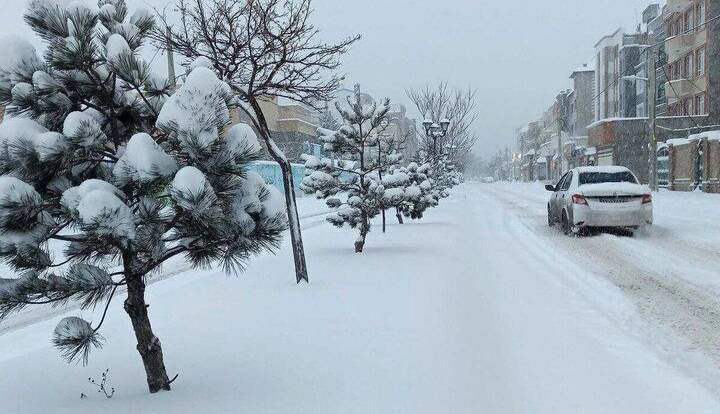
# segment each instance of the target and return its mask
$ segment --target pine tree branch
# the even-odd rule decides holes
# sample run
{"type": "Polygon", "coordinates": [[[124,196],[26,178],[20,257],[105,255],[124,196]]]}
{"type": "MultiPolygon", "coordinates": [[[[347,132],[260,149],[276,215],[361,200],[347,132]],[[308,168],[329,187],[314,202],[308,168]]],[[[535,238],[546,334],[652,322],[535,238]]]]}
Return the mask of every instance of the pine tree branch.
{"type": "Polygon", "coordinates": [[[110,304],[114,296],[119,285],[115,285],[112,290],[106,303],[105,307],[103,311],[102,317],[97,327],[93,329],[93,332],[97,333],[102,326],[105,320],[109,307],[110,304]]]}

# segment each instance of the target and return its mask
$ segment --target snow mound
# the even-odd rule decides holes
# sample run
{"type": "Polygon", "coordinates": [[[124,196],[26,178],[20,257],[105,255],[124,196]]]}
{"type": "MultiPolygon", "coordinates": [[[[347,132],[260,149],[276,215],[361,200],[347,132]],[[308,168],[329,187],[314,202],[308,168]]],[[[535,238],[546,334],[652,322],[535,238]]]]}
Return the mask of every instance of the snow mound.
{"type": "Polygon", "coordinates": [[[402,188],[391,188],[385,190],[383,194],[383,200],[387,203],[392,204],[396,204],[403,200],[405,194],[402,188]]]}
{"type": "Polygon", "coordinates": [[[110,4],[106,4],[102,6],[101,6],[99,10],[99,15],[104,18],[109,19],[113,19],[116,14],[116,10],[117,10],[114,5],[110,4]]]}
{"type": "Polygon", "coordinates": [[[587,196],[610,196],[614,194],[623,195],[637,195],[650,194],[651,192],[649,186],[626,182],[605,182],[607,183],[584,184],[577,187],[577,191],[578,191],[587,196]]]}
{"type": "Polygon", "coordinates": [[[187,146],[192,142],[202,147],[206,147],[216,142],[219,137],[217,125],[227,125],[230,121],[230,115],[226,101],[231,95],[230,87],[225,83],[219,80],[212,71],[202,66],[193,70],[187,78],[185,83],[166,101],[161,110],[157,120],[157,127],[167,129],[177,129],[178,137],[182,145],[187,146]]]}
{"type": "Polygon", "coordinates": [[[49,131],[36,121],[26,118],[6,118],[0,125],[0,148],[10,145],[20,141],[29,141],[35,143],[39,135],[49,131]]]}
{"type": "Polygon", "coordinates": [[[32,76],[32,82],[35,87],[36,88],[41,91],[47,91],[55,89],[59,89],[62,85],[54,79],[51,75],[46,72],[42,71],[35,71],[32,76]]]}
{"type": "Polygon", "coordinates": [[[213,65],[212,61],[208,58],[204,56],[200,56],[188,64],[186,72],[189,74],[193,71],[198,68],[204,68],[213,69],[213,65]]]}
{"type": "Polygon", "coordinates": [[[81,198],[77,208],[78,217],[83,224],[97,226],[94,230],[95,234],[108,235],[120,238],[131,240],[135,238],[135,222],[132,211],[113,193],[100,189],[96,189],[89,192],[81,198]]]}
{"type": "Polygon", "coordinates": [[[107,41],[106,46],[106,58],[110,63],[117,64],[122,56],[131,53],[131,49],[125,38],[121,35],[116,33],[110,36],[107,41]]]}
{"type": "Polygon", "coordinates": [[[402,172],[398,172],[393,174],[387,175],[383,177],[382,182],[384,185],[395,186],[400,185],[404,183],[409,182],[410,178],[406,173],[402,172]]]}
{"type": "Polygon", "coordinates": [[[132,136],[126,147],[124,154],[118,161],[113,169],[113,174],[119,182],[133,181],[134,182],[145,182],[153,180],[159,177],[166,177],[171,175],[177,171],[178,167],[173,157],[164,152],[162,148],[157,144],[149,134],[145,133],[140,133],[132,136]]]}
{"type": "Polygon", "coordinates": [[[34,147],[40,161],[46,161],[52,157],[62,153],[67,146],[67,138],[58,132],[45,132],[34,137],[34,147]]]}
{"type": "Polygon", "coordinates": [[[39,200],[40,198],[39,194],[35,191],[34,187],[17,178],[4,175],[0,177],[0,201],[4,202],[7,201],[13,203],[19,202],[24,198],[30,197],[39,200]]]}
{"type": "Polygon", "coordinates": [[[270,218],[273,218],[277,216],[286,217],[286,209],[285,205],[286,203],[285,196],[274,186],[269,185],[265,187],[269,193],[269,194],[263,203],[263,209],[264,215],[270,218]]]}
{"type": "Polygon", "coordinates": [[[65,136],[77,139],[79,143],[84,146],[90,146],[94,144],[98,136],[102,133],[100,124],[97,121],[94,116],[86,112],[75,111],[70,113],[66,118],[63,125],[63,133],[65,136]]]}
{"type": "Polygon", "coordinates": [[[422,193],[422,190],[416,185],[412,185],[405,190],[405,194],[407,198],[415,199],[421,197],[422,193]]]}
{"type": "Polygon", "coordinates": [[[204,191],[207,184],[207,180],[203,172],[195,167],[187,166],[181,169],[176,173],[171,186],[176,190],[185,193],[196,195],[200,194],[204,191]]]}
{"type": "Polygon", "coordinates": [[[255,154],[263,150],[254,131],[250,125],[243,123],[239,123],[230,128],[227,138],[227,145],[229,150],[236,154],[243,152],[248,152],[252,154],[255,154]]]}
{"type": "Polygon", "coordinates": [[[79,204],[82,198],[92,191],[96,190],[100,190],[119,196],[123,196],[123,193],[113,185],[105,181],[97,179],[90,179],[83,182],[78,186],[70,188],[63,192],[61,199],[61,205],[71,211],[77,210],[79,204]]]}

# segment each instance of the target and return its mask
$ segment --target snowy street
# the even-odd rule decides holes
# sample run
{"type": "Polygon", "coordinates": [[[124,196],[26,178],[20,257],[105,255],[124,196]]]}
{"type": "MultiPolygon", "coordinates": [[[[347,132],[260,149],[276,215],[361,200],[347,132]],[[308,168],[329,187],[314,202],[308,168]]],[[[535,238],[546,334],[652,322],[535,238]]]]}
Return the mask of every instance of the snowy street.
{"type": "MultiPolygon", "coordinates": [[[[226,277],[219,270],[189,271],[152,284],[147,290],[154,330],[162,342],[169,375],[181,374],[169,394],[148,395],[127,317],[122,310],[122,300],[114,301],[103,331],[109,343],[91,355],[89,366],[67,366],[52,348],[49,334],[62,315],[5,331],[0,339],[0,400],[6,413],[161,413],[671,413],[708,413],[720,411],[720,350],[719,251],[720,228],[700,215],[719,199],[715,195],[662,193],[655,197],[655,227],[632,238],[606,235],[575,239],[547,227],[545,213],[547,194],[540,184],[488,184],[465,183],[421,221],[389,226],[387,235],[374,225],[364,255],[352,253],[353,231],[332,229],[323,219],[313,199],[300,202],[312,284],[296,286],[292,278],[292,253],[286,240],[278,256],[262,255],[238,278],[226,277]],[[98,395],[86,381],[107,369],[116,394],[111,400],[98,395]]],[[[94,321],[98,313],[81,315],[94,321]]]]}

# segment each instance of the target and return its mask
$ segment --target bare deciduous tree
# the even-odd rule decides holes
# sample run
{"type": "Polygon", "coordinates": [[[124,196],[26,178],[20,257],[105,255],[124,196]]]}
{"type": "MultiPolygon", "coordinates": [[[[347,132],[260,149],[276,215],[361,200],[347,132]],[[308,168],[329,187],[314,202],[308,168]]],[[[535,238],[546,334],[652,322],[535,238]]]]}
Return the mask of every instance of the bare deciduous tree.
{"type": "MultiPolygon", "coordinates": [[[[442,82],[434,88],[428,85],[421,89],[406,89],[406,94],[422,115],[436,122],[446,118],[452,120],[445,138],[438,139],[437,146],[447,151],[449,160],[456,162],[463,160],[466,154],[470,152],[478,138],[471,129],[478,116],[476,110],[477,104],[476,99],[477,91],[470,88],[465,90],[448,86],[447,82],[442,82]]],[[[424,131],[418,131],[420,138],[420,147],[428,153],[432,152],[433,144],[432,139],[427,136],[424,131]]]]}
{"type": "Polygon", "coordinates": [[[156,42],[163,46],[168,45],[175,51],[191,59],[201,58],[210,64],[219,76],[230,85],[241,101],[239,108],[249,119],[265,143],[270,155],[281,167],[294,255],[297,281],[309,281],[297,209],[290,161],[274,141],[259,101],[268,97],[282,97],[311,106],[320,110],[341,85],[342,77],[332,72],[340,66],[339,59],[360,36],[352,36],[330,45],[318,39],[319,31],[310,22],[312,0],[176,0],[177,20],[163,12],[160,17],[165,26],[154,34],[156,42]]]}

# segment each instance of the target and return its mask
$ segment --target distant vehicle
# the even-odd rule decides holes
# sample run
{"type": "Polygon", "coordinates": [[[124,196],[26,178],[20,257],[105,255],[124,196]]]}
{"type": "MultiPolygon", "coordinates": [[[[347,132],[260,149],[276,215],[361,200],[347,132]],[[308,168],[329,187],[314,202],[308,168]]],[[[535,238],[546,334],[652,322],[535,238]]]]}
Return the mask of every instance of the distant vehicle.
{"type": "Polygon", "coordinates": [[[632,232],[653,222],[652,196],[649,187],[639,184],[636,176],[626,167],[614,166],[610,167],[591,166],[575,168],[569,171],[554,185],[546,185],[545,188],[553,193],[547,205],[549,226],[560,223],[564,234],[579,235],[591,228],[621,228],[632,232]]]}
{"type": "Polygon", "coordinates": [[[495,181],[493,177],[488,176],[488,177],[483,178],[483,182],[486,183],[494,183],[494,181],[495,181]]]}

